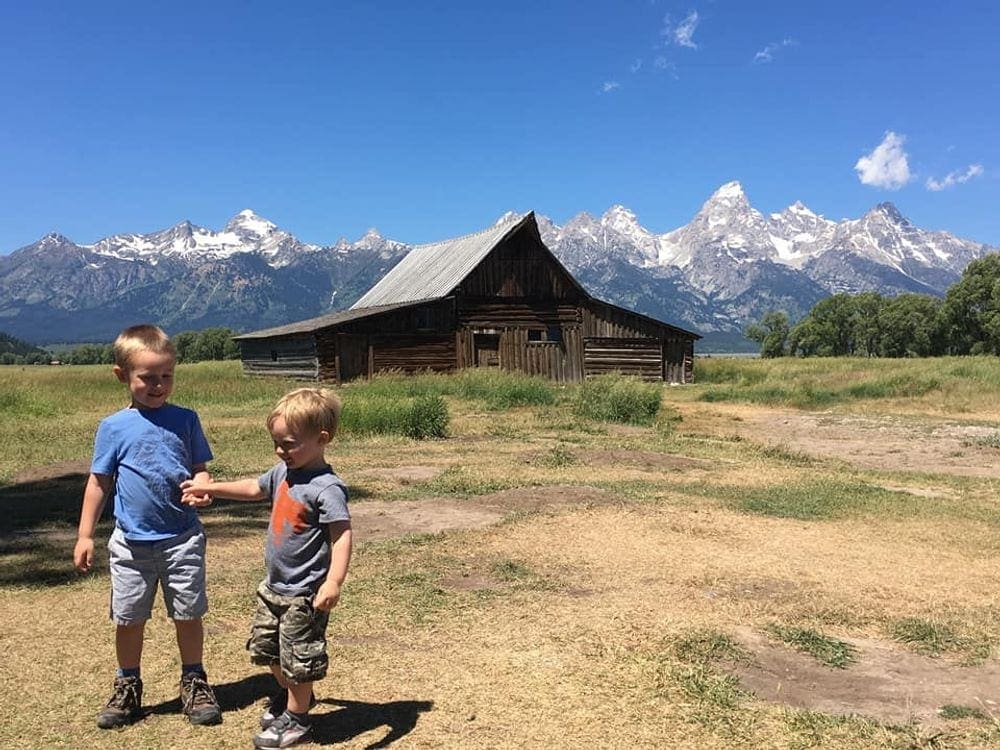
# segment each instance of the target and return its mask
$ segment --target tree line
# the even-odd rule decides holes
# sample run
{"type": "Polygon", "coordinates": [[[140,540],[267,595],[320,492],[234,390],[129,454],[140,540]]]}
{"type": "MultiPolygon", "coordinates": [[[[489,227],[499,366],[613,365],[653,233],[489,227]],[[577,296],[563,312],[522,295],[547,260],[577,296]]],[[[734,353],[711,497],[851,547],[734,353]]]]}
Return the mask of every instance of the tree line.
{"type": "Polygon", "coordinates": [[[745,336],[760,344],[762,357],[804,356],[922,357],[952,355],[1000,354],[1000,254],[991,254],[969,264],[958,282],[949,287],[944,298],[910,292],[889,298],[872,291],[856,294],[837,294],[819,301],[803,318],[793,325],[783,311],[771,311],[746,329],[745,336]]]}
{"type": "MultiPolygon", "coordinates": [[[[197,331],[187,331],[176,334],[172,338],[176,348],[179,362],[193,362],[210,360],[239,359],[239,348],[232,338],[236,332],[224,327],[215,327],[197,331]]],[[[81,344],[71,349],[58,359],[67,364],[113,364],[112,344],[81,344]]],[[[0,364],[46,364],[54,359],[52,353],[27,345],[31,350],[16,353],[12,350],[0,352],[0,364]]]]}

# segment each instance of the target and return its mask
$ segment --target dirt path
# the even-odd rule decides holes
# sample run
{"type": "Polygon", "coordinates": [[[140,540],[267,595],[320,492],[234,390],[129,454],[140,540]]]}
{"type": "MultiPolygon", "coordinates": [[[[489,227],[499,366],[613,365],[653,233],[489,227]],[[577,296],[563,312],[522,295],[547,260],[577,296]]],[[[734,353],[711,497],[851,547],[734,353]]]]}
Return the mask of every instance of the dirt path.
{"type": "Polygon", "coordinates": [[[971,425],[955,422],[898,416],[819,413],[737,406],[721,406],[718,414],[728,421],[727,430],[750,440],[783,447],[813,456],[837,458],[864,469],[945,474],[975,477],[1000,477],[1000,450],[982,442],[1000,433],[1000,426],[971,425]]]}

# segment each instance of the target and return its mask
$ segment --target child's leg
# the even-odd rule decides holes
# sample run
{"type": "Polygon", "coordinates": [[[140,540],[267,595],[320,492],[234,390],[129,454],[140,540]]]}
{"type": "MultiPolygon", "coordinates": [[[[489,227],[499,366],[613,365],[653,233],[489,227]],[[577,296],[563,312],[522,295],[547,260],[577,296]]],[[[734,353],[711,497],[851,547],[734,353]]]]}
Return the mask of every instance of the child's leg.
{"type": "Polygon", "coordinates": [[[288,685],[289,696],[288,705],[288,710],[293,713],[298,714],[307,714],[310,708],[313,688],[313,684],[311,681],[288,685]]]}
{"type": "Polygon", "coordinates": [[[177,641],[183,665],[197,665],[202,663],[203,658],[204,631],[202,617],[189,620],[174,620],[177,641]]]}
{"type": "Polygon", "coordinates": [[[272,673],[281,688],[285,689],[289,689],[289,683],[283,674],[279,663],[271,663],[270,668],[272,673]]]}
{"type": "Polygon", "coordinates": [[[132,624],[116,626],[115,641],[116,653],[119,669],[136,670],[140,667],[143,644],[145,621],[132,624]]]}

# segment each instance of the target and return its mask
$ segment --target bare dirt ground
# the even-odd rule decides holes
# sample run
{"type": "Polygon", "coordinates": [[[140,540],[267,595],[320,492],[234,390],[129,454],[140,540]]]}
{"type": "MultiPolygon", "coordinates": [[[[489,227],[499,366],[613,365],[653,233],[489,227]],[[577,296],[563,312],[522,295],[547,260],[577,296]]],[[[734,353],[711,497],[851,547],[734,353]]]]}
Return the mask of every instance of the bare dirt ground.
{"type": "Polygon", "coordinates": [[[839,715],[859,714],[882,721],[900,724],[915,720],[926,725],[941,724],[940,707],[950,705],[970,707],[994,715],[1000,708],[1000,665],[994,661],[978,666],[963,666],[905,651],[886,642],[873,639],[843,639],[858,650],[858,662],[844,669],[825,666],[810,656],[773,642],[757,632],[745,630],[739,633],[740,640],[754,656],[755,664],[734,668],[743,684],[762,700],[839,715]]]}
{"type": "MultiPolygon", "coordinates": [[[[970,707],[992,716],[1000,712],[1000,664],[992,660],[977,666],[962,666],[946,659],[923,656],[889,640],[850,638],[844,639],[858,650],[859,660],[845,669],[835,669],[751,629],[741,629],[736,636],[752,655],[752,664],[732,668],[744,687],[764,701],[840,715],[860,715],[891,723],[919,722],[929,727],[943,724],[939,711],[945,705],[970,707]]],[[[816,457],[838,459],[861,468],[898,472],[913,472],[975,477],[1000,477],[1000,451],[977,442],[997,431],[993,427],[893,416],[820,413],[723,406],[715,416],[716,430],[816,457]]],[[[365,502],[354,509],[358,538],[381,539],[409,534],[484,527],[498,522],[511,512],[553,510],[575,506],[608,505],[609,495],[593,487],[566,486],[512,490],[464,500],[431,498],[415,502],[365,502]]],[[[654,452],[613,450],[577,453],[577,458],[592,466],[628,466],[647,471],[696,471],[707,467],[708,461],[654,452]]],[[[435,477],[441,468],[413,466],[392,470],[365,470],[368,477],[407,483],[435,477]]],[[[441,581],[444,586],[457,590],[490,590],[505,586],[490,575],[475,571],[441,581]]],[[[525,455],[528,463],[542,458],[542,453],[525,455]]],[[[893,487],[921,494],[920,488],[893,487]]]]}
{"type": "Polygon", "coordinates": [[[360,503],[352,508],[352,526],[358,539],[371,541],[402,537],[412,534],[431,534],[451,530],[482,528],[498,522],[512,512],[534,512],[571,506],[607,505],[611,500],[607,493],[597,488],[574,486],[548,486],[544,488],[519,488],[463,500],[444,498],[430,498],[417,501],[371,501],[360,503]]]}
{"type": "MultiPolygon", "coordinates": [[[[941,724],[940,708],[948,704],[975,708],[992,717],[1000,714],[1000,663],[994,660],[975,666],[962,666],[950,660],[919,655],[894,642],[875,638],[843,638],[858,649],[859,661],[845,669],[833,669],[750,628],[740,628],[734,635],[752,654],[752,664],[728,668],[762,701],[841,715],[856,714],[895,724],[914,720],[931,727],[941,724]]],[[[991,426],[900,416],[817,413],[717,404],[684,425],[704,433],[725,436],[738,435],[749,441],[782,447],[811,456],[841,460],[860,468],[894,472],[983,478],[1000,477],[1000,451],[979,442],[997,431],[991,426]]],[[[356,536],[362,543],[456,530],[486,529],[513,515],[527,513],[557,514],[593,509],[614,512],[617,501],[612,494],[590,485],[564,485],[513,489],[469,498],[441,497],[391,501],[362,498],[351,506],[356,536]]],[[[588,467],[627,467],[645,472],[681,472],[691,479],[711,470],[711,461],[650,451],[575,449],[574,460],[588,467]]],[[[434,480],[445,468],[415,463],[409,465],[352,471],[350,479],[402,486],[434,480]]],[[[498,591],[509,584],[471,563],[464,570],[441,579],[441,586],[456,591],[498,591]]],[[[68,462],[33,469],[15,477],[13,483],[48,482],[88,472],[86,463],[68,462]]],[[[795,594],[799,585],[786,577],[763,586],[746,580],[753,597],[773,601],[795,594]]],[[[651,548],[666,546],[671,539],[675,550],[698,541],[680,520],[669,528],[677,538],[656,538],[651,548]]],[[[523,454],[526,463],[539,462],[546,453],[532,450],[523,454]]],[[[632,437],[643,434],[640,430],[622,428],[616,434],[632,437]]],[[[712,557],[699,547],[689,561],[712,557]]],[[[691,595],[678,586],[669,593],[682,599],[691,595]]],[[[589,588],[565,591],[571,599],[589,588]]],[[[348,645],[362,636],[342,636],[348,645]]],[[[705,519],[715,530],[718,518],[705,519]]],[[[744,522],[734,520],[734,535],[744,522]]]]}
{"type": "Polygon", "coordinates": [[[901,416],[845,414],[832,412],[816,413],[735,405],[718,405],[717,414],[719,424],[728,422],[727,432],[774,446],[781,446],[813,456],[841,459],[860,468],[891,471],[936,473],[973,477],[1000,477],[1000,450],[978,442],[999,433],[1000,427],[987,425],[901,416]]]}

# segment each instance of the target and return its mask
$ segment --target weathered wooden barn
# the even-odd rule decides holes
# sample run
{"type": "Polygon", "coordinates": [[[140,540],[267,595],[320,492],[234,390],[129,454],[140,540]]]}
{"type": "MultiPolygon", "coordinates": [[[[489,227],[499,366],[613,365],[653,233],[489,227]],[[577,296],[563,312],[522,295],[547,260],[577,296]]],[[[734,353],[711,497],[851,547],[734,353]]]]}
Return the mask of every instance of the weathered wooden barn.
{"type": "Polygon", "coordinates": [[[692,380],[693,347],[697,334],[599,300],[586,292],[543,243],[533,212],[471,235],[414,248],[349,310],[237,336],[245,373],[253,375],[275,375],[338,383],[387,371],[447,371],[469,367],[495,368],[544,376],[561,381],[579,381],[588,376],[615,371],[651,379],[683,384],[692,380]]]}

